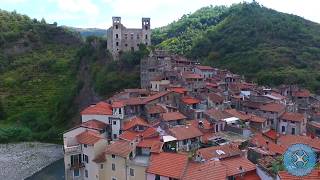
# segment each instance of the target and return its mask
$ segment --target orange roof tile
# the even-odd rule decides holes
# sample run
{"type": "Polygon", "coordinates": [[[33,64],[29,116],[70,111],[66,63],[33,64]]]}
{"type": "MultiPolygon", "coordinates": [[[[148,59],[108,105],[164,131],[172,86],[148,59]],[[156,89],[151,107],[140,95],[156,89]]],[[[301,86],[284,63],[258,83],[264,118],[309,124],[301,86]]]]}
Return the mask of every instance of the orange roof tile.
{"type": "Polygon", "coordinates": [[[200,100],[192,97],[185,97],[187,96],[183,97],[182,96],[181,101],[185,104],[189,104],[187,105],[196,104],[200,103],[200,100]]]}
{"type": "Polygon", "coordinates": [[[223,103],[224,99],[224,97],[215,93],[210,93],[209,95],[208,93],[208,97],[212,102],[217,103],[223,103]]]}
{"type": "Polygon", "coordinates": [[[127,131],[122,132],[119,136],[120,139],[132,141],[136,139],[140,134],[139,132],[127,130],[127,131]]]}
{"type": "Polygon", "coordinates": [[[165,113],[166,111],[167,110],[160,105],[155,105],[153,106],[148,109],[147,110],[148,113],[150,114],[165,113]]]}
{"type": "Polygon", "coordinates": [[[290,112],[286,112],[282,114],[280,118],[284,120],[299,122],[303,122],[305,117],[304,116],[303,114],[299,113],[290,112]]]}
{"type": "Polygon", "coordinates": [[[149,138],[158,137],[159,135],[159,134],[156,130],[155,128],[151,127],[148,128],[144,131],[140,132],[132,131],[128,130],[123,132],[123,133],[119,135],[119,138],[122,139],[131,141],[135,139],[139,136],[142,136],[144,138],[149,138]]]}
{"type": "Polygon", "coordinates": [[[134,127],[138,125],[141,126],[149,127],[149,124],[146,122],[147,121],[139,117],[135,116],[134,117],[124,122],[123,125],[122,130],[127,130],[134,127]]]}
{"type": "Polygon", "coordinates": [[[262,134],[258,133],[254,135],[254,136],[251,140],[251,142],[257,146],[258,148],[263,147],[263,149],[264,149],[270,152],[274,155],[275,154],[283,154],[286,150],[286,146],[282,145],[276,144],[272,141],[267,140],[262,134]]]}
{"type": "Polygon", "coordinates": [[[303,90],[301,90],[293,93],[293,96],[298,97],[310,97],[311,95],[310,91],[305,89],[303,90]]]}
{"type": "Polygon", "coordinates": [[[221,159],[234,156],[237,156],[241,154],[241,150],[236,146],[238,145],[231,144],[227,144],[229,145],[215,146],[214,146],[206,148],[202,148],[197,151],[197,154],[201,155],[202,158],[206,160],[209,160],[213,158],[217,158],[221,159]]]}
{"type": "Polygon", "coordinates": [[[188,91],[186,88],[182,87],[174,87],[169,89],[172,91],[180,94],[183,94],[188,91]]]}
{"type": "Polygon", "coordinates": [[[248,172],[252,171],[256,169],[256,166],[251,162],[247,159],[243,157],[233,157],[235,158],[230,158],[222,160],[221,163],[227,167],[227,176],[233,176],[241,173],[240,169],[242,168],[243,172],[248,172]]]}
{"type": "Polygon", "coordinates": [[[226,109],[225,112],[226,112],[232,116],[239,118],[241,120],[245,121],[250,119],[250,116],[246,114],[235,109],[226,109]]]}
{"type": "Polygon", "coordinates": [[[170,93],[172,92],[170,91],[163,91],[159,92],[153,95],[149,96],[145,98],[143,99],[145,100],[143,100],[145,104],[152,101],[157,99],[161,97],[169,94],[170,93]]]}
{"type": "Polygon", "coordinates": [[[273,140],[276,140],[279,136],[279,134],[274,130],[270,130],[264,133],[263,134],[267,137],[273,140]]]}
{"type": "Polygon", "coordinates": [[[166,112],[168,113],[164,113],[162,114],[162,118],[164,121],[168,121],[179,120],[186,119],[186,115],[185,117],[182,113],[178,112],[166,112]]]}
{"type": "Polygon", "coordinates": [[[225,119],[233,116],[231,116],[231,115],[220,110],[214,109],[210,109],[206,111],[205,110],[205,114],[209,115],[210,117],[215,119],[216,120],[220,120],[225,119]]]}
{"type": "Polygon", "coordinates": [[[101,139],[103,138],[99,136],[101,135],[100,134],[94,131],[87,130],[81,133],[76,136],[77,141],[81,144],[93,145],[94,144],[101,139]]]}
{"type": "Polygon", "coordinates": [[[301,177],[294,176],[290,174],[286,171],[282,171],[278,172],[278,177],[279,175],[280,180],[302,180],[300,179],[307,180],[319,180],[320,178],[320,169],[318,168],[319,169],[315,169],[311,171],[311,173],[305,176],[301,177]]]}
{"type": "Polygon", "coordinates": [[[177,138],[177,140],[181,140],[193,138],[202,136],[203,134],[199,129],[192,126],[179,126],[171,128],[168,130],[171,135],[177,138]]]}
{"type": "Polygon", "coordinates": [[[186,79],[203,79],[203,78],[200,74],[192,73],[183,73],[182,76],[183,77],[186,79]]]}
{"type": "Polygon", "coordinates": [[[105,123],[94,119],[92,120],[91,120],[84,122],[79,126],[87,128],[102,130],[105,129],[108,124],[105,123]]]}
{"type": "Polygon", "coordinates": [[[114,108],[120,108],[125,106],[124,102],[122,101],[116,101],[112,102],[111,106],[114,108]]]}
{"type": "Polygon", "coordinates": [[[88,107],[82,111],[81,110],[81,115],[112,115],[112,109],[111,105],[105,102],[100,102],[95,105],[92,105],[88,107]]]}
{"type": "Polygon", "coordinates": [[[182,179],[181,178],[187,166],[188,160],[188,155],[186,154],[170,153],[162,152],[158,154],[152,154],[151,156],[149,165],[146,171],[147,173],[156,174],[162,176],[174,178],[178,179],[182,179]]]}
{"type": "Polygon", "coordinates": [[[129,141],[121,140],[116,140],[118,141],[113,141],[111,144],[106,147],[105,152],[107,154],[112,154],[123,157],[127,157],[134,149],[134,148],[130,143],[129,141]]]}
{"type": "Polygon", "coordinates": [[[282,135],[278,140],[278,142],[284,145],[289,146],[293,144],[302,143],[306,144],[310,146],[319,151],[320,151],[320,138],[312,138],[308,136],[292,135],[282,135]]]}
{"type": "Polygon", "coordinates": [[[273,103],[270,103],[260,106],[260,109],[264,111],[273,112],[278,112],[278,113],[283,111],[285,110],[285,106],[282,104],[273,103]]]}
{"type": "Polygon", "coordinates": [[[196,69],[205,70],[214,70],[214,68],[210,66],[198,65],[194,67],[198,68],[196,69]]]}
{"type": "Polygon", "coordinates": [[[189,163],[185,173],[182,179],[183,180],[225,180],[227,177],[227,173],[226,175],[227,169],[226,171],[226,166],[222,165],[221,162],[217,161],[210,161],[208,162],[201,163],[191,162],[189,163]]]}

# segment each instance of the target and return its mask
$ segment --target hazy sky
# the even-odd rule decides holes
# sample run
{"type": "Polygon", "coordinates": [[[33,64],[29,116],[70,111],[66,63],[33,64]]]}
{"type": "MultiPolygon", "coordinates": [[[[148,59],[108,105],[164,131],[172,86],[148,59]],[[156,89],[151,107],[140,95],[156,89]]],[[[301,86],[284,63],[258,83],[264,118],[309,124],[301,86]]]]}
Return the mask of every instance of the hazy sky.
{"type": "MultiPolygon", "coordinates": [[[[77,27],[94,27],[107,29],[111,24],[111,16],[121,16],[123,24],[128,27],[140,27],[141,23],[141,17],[151,17],[151,24],[152,28],[162,26],[176,20],[184,14],[190,13],[202,7],[212,5],[226,5],[228,6],[234,3],[244,2],[242,0],[0,0],[0,9],[11,11],[15,10],[19,13],[25,14],[33,18],[41,19],[43,17],[50,23],[56,22],[60,25],[65,25],[77,27]]],[[[320,0],[255,0],[264,6],[283,12],[298,15],[310,20],[320,23],[320,0]]],[[[253,0],[245,0],[250,2],[253,0]]]]}

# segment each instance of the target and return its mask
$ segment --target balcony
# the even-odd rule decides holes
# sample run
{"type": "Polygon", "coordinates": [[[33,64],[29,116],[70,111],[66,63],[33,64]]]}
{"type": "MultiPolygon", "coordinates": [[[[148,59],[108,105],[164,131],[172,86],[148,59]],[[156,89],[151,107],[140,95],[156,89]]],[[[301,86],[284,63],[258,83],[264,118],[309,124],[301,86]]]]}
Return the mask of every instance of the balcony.
{"type": "Polygon", "coordinates": [[[81,152],[81,146],[80,144],[78,145],[68,146],[64,146],[64,153],[67,155],[76,154],[80,154],[81,152]]]}
{"type": "Polygon", "coordinates": [[[70,165],[69,163],[68,165],[70,169],[71,170],[76,169],[80,169],[85,167],[85,164],[81,162],[82,163],[75,163],[70,165]]]}

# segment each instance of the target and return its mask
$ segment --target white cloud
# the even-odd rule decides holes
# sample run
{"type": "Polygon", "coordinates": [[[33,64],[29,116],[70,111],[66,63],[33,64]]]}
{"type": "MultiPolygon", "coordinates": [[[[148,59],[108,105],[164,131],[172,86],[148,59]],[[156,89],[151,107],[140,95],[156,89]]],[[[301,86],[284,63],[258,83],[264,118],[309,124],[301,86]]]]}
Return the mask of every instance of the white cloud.
{"type": "Polygon", "coordinates": [[[98,7],[90,0],[56,0],[59,10],[66,13],[84,13],[88,15],[95,16],[97,16],[98,15],[100,11],[98,7]]]}

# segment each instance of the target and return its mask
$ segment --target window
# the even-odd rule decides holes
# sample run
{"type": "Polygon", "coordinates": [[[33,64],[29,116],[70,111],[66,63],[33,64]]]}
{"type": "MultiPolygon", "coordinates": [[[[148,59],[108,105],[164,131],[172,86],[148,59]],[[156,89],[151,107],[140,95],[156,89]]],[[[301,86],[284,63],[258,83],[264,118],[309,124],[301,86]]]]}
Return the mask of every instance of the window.
{"type": "Polygon", "coordinates": [[[117,180],[117,179],[113,177],[112,180],[117,180]]]}
{"type": "Polygon", "coordinates": [[[145,38],[146,39],[148,39],[148,35],[146,33],[145,38]]]}
{"type": "Polygon", "coordinates": [[[188,142],[188,140],[186,139],[184,140],[183,141],[183,145],[186,145],[188,142]]]}
{"type": "Polygon", "coordinates": [[[132,39],[133,39],[134,34],[132,32],[130,35],[131,40],[132,39]]]}
{"type": "Polygon", "coordinates": [[[134,169],[130,168],[130,176],[134,176],[134,169]]]}
{"type": "Polygon", "coordinates": [[[114,172],[116,168],[114,163],[112,163],[112,169],[114,172]]]}
{"type": "Polygon", "coordinates": [[[119,42],[116,42],[116,46],[119,46],[119,42]]]}
{"type": "Polygon", "coordinates": [[[122,114],[122,110],[123,109],[119,108],[119,114],[122,114]]]}
{"type": "Polygon", "coordinates": [[[137,34],[137,39],[140,39],[139,34],[137,34]]]}
{"type": "Polygon", "coordinates": [[[118,29],[118,25],[115,25],[115,28],[118,29]]]}
{"type": "Polygon", "coordinates": [[[80,172],[79,169],[74,169],[73,173],[74,177],[76,177],[80,176],[80,172]]]}
{"type": "Polygon", "coordinates": [[[84,154],[83,155],[83,161],[87,163],[88,163],[88,156],[84,154]]]}
{"type": "Polygon", "coordinates": [[[119,38],[119,36],[120,35],[116,34],[116,38],[119,38]]]}
{"type": "Polygon", "coordinates": [[[125,47],[129,46],[127,45],[129,44],[125,44],[125,47]]]}
{"type": "Polygon", "coordinates": [[[160,180],[160,175],[156,175],[155,178],[155,180],[160,180]]]}
{"type": "Polygon", "coordinates": [[[112,153],[112,158],[115,159],[115,155],[113,154],[112,153]]]}
{"type": "Polygon", "coordinates": [[[87,148],[87,144],[84,144],[84,148],[87,148]]]}
{"type": "Polygon", "coordinates": [[[113,121],[113,125],[116,125],[118,123],[115,121],[113,121]]]}
{"type": "Polygon", "coordinates": [[[281,132],[285,132],[285,126],[282,126],[282,128],[281,132]]]}
{"type": "Polygon", "coordinates": [[[103,164],[100,164],[100,169],[103,169],[103,164]]]}
{"type": "Polygon", "coordinates": [[[292,128],[292,135],[295,135],[295,128],[292,128]]]}
{"type": "Polygon", "coordinates": [[[125,39],[127,39],[128,35],[129,34],[124,34],[125,39]]]}
{"type": "Polygon", "coordinates": [[[85,177],[89,178],[88,177],[88,170],[85,170],[85,177]]]}
{"type": "Polygon", "coordinates": [[[146,24],[145,29],[146,30],[148,30],[148,26],[146,24]]]}
{"type": "Polygon", "coordinates": [[[117,134],[113,134],[113,139],[117,139],[117,134]]]}

